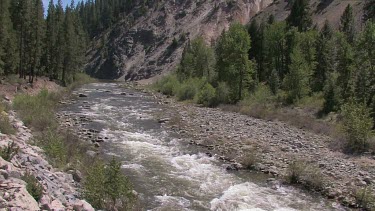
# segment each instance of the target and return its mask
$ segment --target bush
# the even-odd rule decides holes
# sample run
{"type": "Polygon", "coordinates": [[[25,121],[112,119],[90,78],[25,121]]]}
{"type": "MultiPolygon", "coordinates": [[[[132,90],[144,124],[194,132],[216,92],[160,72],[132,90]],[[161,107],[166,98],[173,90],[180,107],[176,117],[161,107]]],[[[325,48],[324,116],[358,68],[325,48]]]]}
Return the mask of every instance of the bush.
{"type": "Polygon", "coordinates": [[[107,166],[101,161],[96,161],[87,171],[87,176],[84,182],[83,193],[88,202],[98,209],[115,210],[129,210],[129,208],[133,203],[134,197],[132,193],[132,188],[126,176],[123,175],[121,171],[121,164],[113,158],[107,166]]]}
{"type": "Polygon", "coordinates": [[[194,99],[195,96],[197,92],[197,87],[193,84],[189,83],[189,81],[188,81],[184,83],[180,87],[177,92],[177,96],[178,100],[182,100],[181,101],[194,99]]]}
{"type": "Polygon", "coordinates": [[[343,105],[341,109],[342,118],[342,126],[344,133],[346,137],[346,149],[351,152],[363,152],[368,150],[371,144],[370,142],[372,135],[373,122],[370,116],[370,112],[366,105],[361,103],[357,103],[352,99],[347,104],[343,105]]]}
{"type": "Polygon", "coordinates": [[[6,112],[6,106],[1,103],[0,104],[0,133],[7,134],[15,134],[16,131],[11,124],[7,113],[6,112]]]}
{"type": "Polygon", "coordinates": [[[156,90],[160,92],[165,95],[174,96],[179,88],[180,86],[180,84],[177,78],[174,74],[171,74],[164,77],[160,80],[155,83],[156,90]]]}
{"type": "Polygon", "coordinates": [[[69,164],[72,168],[84,153],[84,149],[83,145],[77,137],[69,132],[60,133],[55,130],[50,129],[50,130],[44,132],[40,135],[36,136],[35,140],[36,144],[42,148],[47,156],[54,166],[61,168],[65,167],[69,164]]]}
{"type": "Polygon", "coordinates": [[[324,186],[324,180],[323,175],[318,167],[315,166],[311,164],[309,164],[303,161],[295,161],[291,163],[290,163],[287,170],[287,178],[286,176],[287,181],[291,184],[302,184],[305,188],[313,190],[322,190],[324,186]]]}
{"type": "Polygon", "coordinates": [[[250,150],[252,151],[246,154],[246,155],[242,157],[241,162],[241,163],[245,168],[249,169],[253,169],[258,161],[258,156],[255,150],[250,150]]]}
{"type": "Polygon", "coordinates": [[[355,195],[357,203],[363,208],[366,210],[373,211],[375,210],[375,197],[374,193],[371,192],[371,188],[369,187],[367,187],[362,189],[358,191],[357,191],[355,195]]]}
{"type": "Polygon", "coordinates": [[[198,95],[197,102],[201,104],[202,104],[207,107],[211,107],[215,105],[216,104],[216,100],[215,95],[216,97],[216,92],[215,88],[213,88],[211,84],[207,83],[199,93],[198,95]]]}
{"type": "Polygon", "coordinates": [[[32,127],[38,131],[42,131],[51,128],[56,128],[57,124],[54,115],[54,109],[56,105],[60,98],[59,94],[47,92],[49,91],[45,89],[35,96],[31,96],[26,94],[17,95],[14,99],[13,104],[14,109],[16,110],[25,124],[32,127]]]}
{"type": "Polygon", "coordinates": [[[26,188],[30,195],[38,202],[41,198],[43,194],[43,188],[42,186],[35,177],[27,172],[21,179],[25,181],[27,185],[26,184],[26,188]]]}
{"type": "Polygon", "coordinates": [[[218,104],[225,104],[229,102],[230,90],[229,86],[224,82],[219,82],[219,83],[216,89],[216,100],[218,104]]]}
{"type": "Polygon", "coordinates": [[[14,142],[10,142],[9,141],[8,146],[4,147],[5,148],[0,149],[0,156],[5,160],[9,162],[11,161],[14,156],[18,153],[19,149],[19,148],[14,142]]]}

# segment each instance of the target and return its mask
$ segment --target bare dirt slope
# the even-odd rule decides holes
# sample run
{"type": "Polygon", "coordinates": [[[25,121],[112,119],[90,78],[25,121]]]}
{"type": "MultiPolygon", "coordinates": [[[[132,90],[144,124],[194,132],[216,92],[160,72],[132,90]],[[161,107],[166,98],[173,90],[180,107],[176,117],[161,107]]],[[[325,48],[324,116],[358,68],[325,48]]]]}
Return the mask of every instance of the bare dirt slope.
{"type": "Polygon", "coordinates": [[[236,1],[216,0],[195,1],[187,0],[182,0],[178,1],[163,1],[153,8],[149,10],[147,14],[135,20],[134,24],[127,24],[130,22],[125,19],[119,23],[101,37],[97,38],[96,46],[88,53],[89,62],[86,68],[90,74],[100,78],[113,79],[137,80],[151,77],[174,69],[180,59],[185,43],[189,40],[201,35],[205,38],[208,43],[213,42],[230,23],[234,21],[238,21],[244,24],[248,22],[256,13],[265,8],[273,1],[271,0],[240,0],[236,1]],[[173,44],[174,38],[178,43],[173,44]]]}

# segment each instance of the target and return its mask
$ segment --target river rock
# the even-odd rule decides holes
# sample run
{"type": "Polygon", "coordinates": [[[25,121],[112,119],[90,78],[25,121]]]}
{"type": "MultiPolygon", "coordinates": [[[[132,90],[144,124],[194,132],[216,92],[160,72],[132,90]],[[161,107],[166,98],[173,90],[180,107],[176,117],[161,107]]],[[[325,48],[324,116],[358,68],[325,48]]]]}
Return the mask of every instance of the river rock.
{"type": "Polygon", "coordinates": [[[80,93],[79,96],[81,98],[89,97],[85,94],[81,93],[80,93]]]}

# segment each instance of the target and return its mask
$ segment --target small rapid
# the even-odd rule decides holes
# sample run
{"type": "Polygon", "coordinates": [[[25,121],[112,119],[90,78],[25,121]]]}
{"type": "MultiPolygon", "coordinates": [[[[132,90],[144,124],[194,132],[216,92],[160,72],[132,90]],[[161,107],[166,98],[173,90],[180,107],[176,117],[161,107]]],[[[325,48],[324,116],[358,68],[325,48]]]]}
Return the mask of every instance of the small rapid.
{"type": "Polygon", "coordinates": [[[60,111],[72,115],[89,117],[92,121],[82,126],[87,129],[95,129],[100,131],[100,136],[109,138],[101,146],[102,152],[109,158],[114,156],[121,161],[124,172],[134,185],[134,189],[139,193],[142,209],[159,211],[164,210],[213,210],[217,211],[236,210],[276,210],[280,211],[291,210],[338,210],[342,209],[331,202],[327,202],[318,196],[312,196],[294,188],[281,186],[276,188],[267,185],[266,176],[247,172],[228,172],[225,168],[225,164],[214,157],[210,157],[189,145],[187,141],[182,139],[176,134],[161,127],[156,118],[168,109],[147,94],[129,89],[122,88],[121,84],[111,83],[95,83],[86,85],[74,92],[86,94],[88,98],[78,98],[75,103],[66,106],[60,111]]]}

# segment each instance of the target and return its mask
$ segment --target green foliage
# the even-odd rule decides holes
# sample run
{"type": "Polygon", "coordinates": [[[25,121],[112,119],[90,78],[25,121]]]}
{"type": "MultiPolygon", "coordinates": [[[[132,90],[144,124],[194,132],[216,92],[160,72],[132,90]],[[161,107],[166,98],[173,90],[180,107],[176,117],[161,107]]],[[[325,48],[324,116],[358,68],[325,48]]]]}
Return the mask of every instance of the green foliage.
{"type": "Polygon", "coordinates": [[[176,76],[177,75],[171,74],[162,78],[154,84],[155,88],[155,89],[165,95],[174,96],[177,92],[179,90],[180,84],[176,76]]]}
{"type": "Polygon", "coordinates": [[[44,89],[39,94],[35,96],[31,96],[26,94],[22,94],[18,95],[14,98],[13,105],[14,109],[17,111],[24,123],[28,126],[30,126],[39,131],[45,130],[49,128],[54,128],[57,126],[54,117],[54,109],[59,99],[59,95],[55,93],[51,93],[44,89]]]}
{"type": "Polygon", "coordinates": [[[328,113],[334,111],[338,111],[340,107],[341,99],[340,90],[338,85],[337,84],[338,73],[334,72],[330,74],[329,74],[325,83],[324,90],[324,95],[325,103],[324,101],[323,111],[324,113],[328,113]]]}
{"type": "Polygon", "coordinates": [[[311,90],[310,85],[311,70],[307,62],[303,57],[302,53],[300,49],[296,48],[291,55],[291,59],[292,63],[289,67],[290,71],[284,79],[284,87],[287,93],[287,102],[292,103],[298,101],[298,99],[301,99],[309,94],[311,90]]]}
{"type": "Polygon", "coordinates": [[[85,198],[91,204],[97,209],[118,210],[127,210],[134,200],[134,196],[132,194],[132,188],[128,180],[125,175],[121,172],[121,163],[117,161],[113,158],[107,166],[101,161],[97,161],[92,164],[92,166],[87,169],[87,176],[83,184],[83,194],[85,198]]]}
{"type": "Polygon", "coordinates": [[[11,161],[14,156],[18,153],[19,149],[19,147],[13,142],[9,142],[7,146],[3,148],[0,149],[0,156],[5,160],[9,162],[11,161]]]}
{"type": "Polygon", "coordinates": [[[369,186],[357,191],[356,192],[355,197],[359,205],[366,210],[370,211],[374,211],[375,209],[375,196],[373,192],[371,192],[371,186],[370,188],[369,186]]]}
{"type": "Polygon", "coordinates": [[[287,22],[290,27],[297,27],[299,31],[306,31],[311,28],[312,24],[312,20],[310,12],[309,4],[309,0],[294,0],[291,11],[290,15],[287,18],[287,22]]]}
{"type": "Polygon", "coordinates": [[[43,188],[42,186],[34,176],[27,172],[21,179],[25,181],[27,185],[26,184],[26,188],[30,195],[31,195],[38,203],[41,198],[43,194],[43,188]]]}
{"type": "Polygon", "coordinates": [[[375,21],[375,0],[366,0],[366,3],[364,5],[364,21],[371,20],[371,21],[375,21]]]}
{"type": "Polygon", "coordinates": [[[185,80],[192,77],[207,77],[208,81],[212,81],[215,79],[216,75],[214,71],[215,61],[215,57],[214,52],[211,48],[207,46],[203,38],[199,36],[186,46],[183,53],[180,65],[177,71],[178,76],[180,80],[185,80]]]}
{"type": "Polygon", "coordinates": [[[208,83],[206,83],[198,94],[197,101],[198,103],[202,104],[207,107],[211,107],[215,105],[216,103],[216,91],[214,87],[212,87],[212,85],[208,83]]]}
{"type": "Polygon", "coordinates": [[[269,86],[273,94],[276,95],[278,91],[280,86],[280,82],[278,74],[274,69],[271,73],[269,80],[269,86]]]}
{"type": "Polygon", "coordinates": [[[178,88],[176,96],[177,96],[178,100],[184,101],[185,100],[190,100],[194,99],[200,89],[204,86],[206,79],[204,78],[189,78],[181,84],[182,85],[178,88]]]}
{"type": "Polygon", "coordinates": [[[229,103],[230,90],[229,88],[225,82],[219,82],[217,87],[216,90],[216,97],[217,104],[222,104],[229,103]]]}
{"type": "Polygon", "coordinates": [[[324,178],[319,168],[312,164],[310,164],[304,161],[293,161],[288,166],[286,179],[289,183],[294,184],[302,184],[305,188],[313,190],[322,190],[325,184],[324,178]]]}
{"type": "Polygon", "coordinates": [[[245,94],[245,91],[249,86],[252,80],[253,71],[251,62],[248,57],[248,52],[250,48],[251,42],[250,38],[246,30],[242,25],[238,23],[232,24],[227,32],[223,32],[218,41],[217,48],[216,47],[217,62],[218,80],[222,82],[226,82],[230,88],[231,92],[230,102],[237,102],[243,98],[245,94]]]}
{"type": "Polygon", "coordinates": [[[349,3],[340,19],[340,31],[344,33],[349,43],[353,43],[355,38],[355,22],[353,13],[353,9],[351,5],[349,3]]]}
{"type": "Polygon", "coordinates": [[[4,105],[0,102],[0,133],[7,134],[14,134],[16,131],[13,127],[11,123],[10,122],[8,114],[6,112],[6,106],[4,105]]]}
{"type": "Polygon", "coordinates": [[[346,149],[352,152],[360,152],[367,151],[370,145],[370,141],[372,137],[373,120],[371,119],[370,112],[366,105],[362,103],[358,103],[353,100],[355,99],[350,99],[348,103],[344,104],[341,109],[342,119],[343,117],[342,124],[343,131],[346,136],[346,149]]]}

